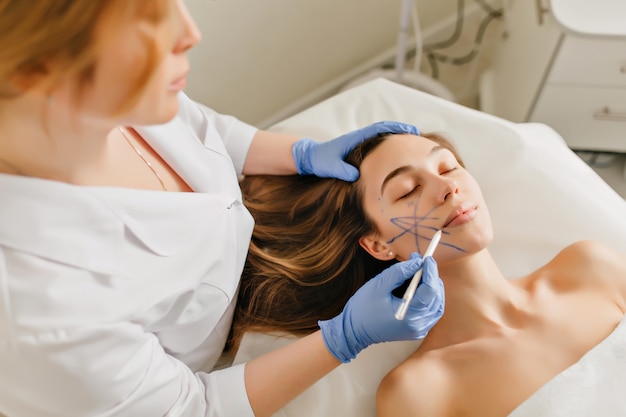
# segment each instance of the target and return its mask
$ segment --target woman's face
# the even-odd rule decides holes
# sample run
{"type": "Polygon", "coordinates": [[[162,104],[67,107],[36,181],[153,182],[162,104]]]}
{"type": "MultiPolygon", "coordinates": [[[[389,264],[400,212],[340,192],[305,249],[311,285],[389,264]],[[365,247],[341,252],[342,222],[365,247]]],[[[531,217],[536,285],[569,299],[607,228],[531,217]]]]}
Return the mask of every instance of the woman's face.
{"type": "MultiPolygon", "coordinates": [[[[189,65],[186,52],[200,41],[200,35],[182,0],[171,0],[171,12],[162,20],[156,24],[141,16],[129,23],[119,24],[119,16],[107,15],[103,16],[95,32],[98,54],[93,81],[84,87],[79,97],[79,113],[83,121],[98,121],[117,124],[154,124],[163,123],[173,118],[178,110],[178,94],[185,86],[189,65]],[[142,81],[141,77],[150,55],[150,50],[158,45],[160,58],[148,83],[134,106],[115,120],[111,120],[111,116],[142,81]]],[[[60,89],[51,93],[56,105],[64,101],[71,105],[76,86],[66,82],[60,89]]]]}
{"type": "Polygon", "coordinates": [[[412,135],[390,135],[367,156],[360,167],[360,184],[363,190],[365,212],[374,222],[378,231],[372,236],[361,239],[361,245],[378,259],[389,259],[389,251],[397,260],[407,260],[413,251],[423,255],[436,230],[443,229],[443,234],[434,256],[439,264],[450,262],[485,248],[493,236],[490,218],[480,188],[474,179],[458,162],[449,150],[428,139],[412,135]]]}

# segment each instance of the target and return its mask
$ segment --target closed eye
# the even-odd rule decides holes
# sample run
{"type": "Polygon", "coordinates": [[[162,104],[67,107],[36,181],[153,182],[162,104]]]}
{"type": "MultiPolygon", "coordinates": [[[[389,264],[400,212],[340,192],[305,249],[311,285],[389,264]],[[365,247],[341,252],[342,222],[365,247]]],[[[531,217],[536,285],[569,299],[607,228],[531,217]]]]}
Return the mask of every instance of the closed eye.
{"type": "Polygon", "coordinates": [[[411,189],[412,190],[402,196],[397,200],[401,200],[411,196],[413,194],[420,188],[420,185],[416,185],[415,187],[411,189]]]}

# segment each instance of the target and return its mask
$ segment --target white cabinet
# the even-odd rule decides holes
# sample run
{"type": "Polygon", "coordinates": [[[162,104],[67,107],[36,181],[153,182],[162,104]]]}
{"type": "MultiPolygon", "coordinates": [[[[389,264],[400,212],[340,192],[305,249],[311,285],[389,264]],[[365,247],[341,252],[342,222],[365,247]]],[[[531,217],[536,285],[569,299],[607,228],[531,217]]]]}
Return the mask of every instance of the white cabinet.
{"type": "MultiPolygon", "coordinates": [[[[495,52],[493,66],[482,81],[481,92],[481,108],[485,111],[516,122],[541,122],[549,125],[562,135],[571,149],[626,152],[626,33],[615,32],[607,33],[607,27],[613,24],[615,28],[626,31],[626,15],[612,16],[613,20],[623,19],[623,28],[606,20],[606,25],[587,19],[575,20],[576,14],[572,7],[592,6],[602,9],[602,1],[568,0],[552,0],[552,8],[555,13],[561,9],[564,16],[561,20],[537,1],[523,0],[510,0],[505,5],[505,35],[499,43],[495,52]]],[[[626,2],[619,1],[619,7],[626,2]]]]}

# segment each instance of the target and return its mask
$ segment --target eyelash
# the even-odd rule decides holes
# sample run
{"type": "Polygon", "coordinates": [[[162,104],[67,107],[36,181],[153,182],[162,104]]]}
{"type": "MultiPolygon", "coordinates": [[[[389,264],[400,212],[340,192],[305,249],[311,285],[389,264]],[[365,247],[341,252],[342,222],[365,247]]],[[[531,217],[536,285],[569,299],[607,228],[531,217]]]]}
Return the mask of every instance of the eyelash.
{"type": "MultiPolygon", "coordinates": [[[[407,193],[400,197],[399,200],[405,199],[406,198],[412,195],[416,190],[420,188],[420,185],[418,184],[407,193]]],[[[444,171],[440,173],[440,175],[444,175],[456,170],[459,167],[455,166],[453,167],[444,171]]]]}
{"type": "Polygon", "coordinates": [[[405,199],[406,198],[413,194],[419,187],[420,189],[420,185],[419,184],[417,185],[407,193],[399,198],[399,200],[405,199]]]}

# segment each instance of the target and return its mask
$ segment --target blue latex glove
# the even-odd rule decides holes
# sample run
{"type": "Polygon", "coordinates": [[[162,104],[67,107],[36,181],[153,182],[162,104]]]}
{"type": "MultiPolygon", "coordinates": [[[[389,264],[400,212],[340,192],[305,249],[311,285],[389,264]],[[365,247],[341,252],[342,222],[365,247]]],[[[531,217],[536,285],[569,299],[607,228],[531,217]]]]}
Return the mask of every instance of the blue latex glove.
{"type": "Polygon", "coordinates": [[[343,161],[354,147],[367,139],[383,134],[410,134],[419,135],[419,130],[414,126],[398,122],[382,121],[351,132],[326,142],[318,142],[305,138],[295,142],[292,148],[292,152],[297,170],[300,175],[315,175],[319,177],[329,177],[351,182],[356,181],[359,177],[359,171],[353,166],[343,161]]]}
{"type": "Polygon", "coordinates": [[[445,300],[443,283],[439,277],[436,263],[430,255],[423,261],[419,255],[413,254],[409,261],[400,262],[385,270],[364,285],[349,299],[342,312],[332,319],[319,322],[326,345],[331,353],[343,363],[349,362],[363,349],[375,343],[404,340],[422,339],[443,315],[445,300]],[[394,315],[401,303],[401,299],[393,295],[392,291],[414,275],[423,263],[424,269],[421,281],[411,302],[404,320],[397,320],[394,315]]]}

